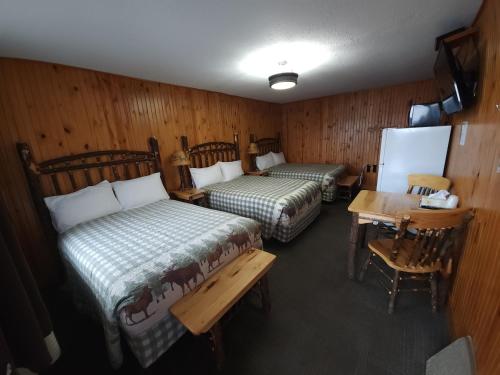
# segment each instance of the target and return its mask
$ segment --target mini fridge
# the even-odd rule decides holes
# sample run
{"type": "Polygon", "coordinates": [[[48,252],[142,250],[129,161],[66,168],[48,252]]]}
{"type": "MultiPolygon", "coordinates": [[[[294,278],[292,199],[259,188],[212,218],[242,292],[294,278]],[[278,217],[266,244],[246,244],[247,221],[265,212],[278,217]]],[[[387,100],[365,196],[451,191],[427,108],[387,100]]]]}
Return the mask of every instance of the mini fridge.
{"type": "Polygon", "coordinates": [[[451,130],[451,126],[433,126],[431,127],[407,128],[389,128],[383,129],[381,143],[377,184],[377,191],[388,192],[397,192],[402,193],[406,192],[408,184],[407,177],[410,174],[429,174],[443,176],[451,130]]]}

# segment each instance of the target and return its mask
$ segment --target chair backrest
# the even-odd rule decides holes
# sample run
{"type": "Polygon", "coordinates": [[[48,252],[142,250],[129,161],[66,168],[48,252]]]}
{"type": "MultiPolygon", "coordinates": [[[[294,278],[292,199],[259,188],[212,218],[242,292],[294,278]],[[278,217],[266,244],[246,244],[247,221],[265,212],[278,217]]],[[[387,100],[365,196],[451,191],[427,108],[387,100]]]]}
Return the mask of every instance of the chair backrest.
{"type": "Polygon", "coordinates": [[[393,245],[391,256],[391,260],[396,260],[399,255],[404,243],[408,251],[408,241],[411,241],[411,248],[406,261],[408,266],[432,266],[436,263],[448,258],[458,236],[456,234],[461,231],[473,217],[472,211],[467,208],[460,208],[449,210],[412,210],[405,212],[402,216],[401,223],[393,245]],[[413,239],[408,239],[408,234],[407,229],[412,229],[416,232],[413,239]]]}
{"type": "Polygon", "coordinates": [[[408,188],[407,193],[410,194],[414,193],[424,195],[428,195],[437,191],[442,190],[448,190],[451,185],[451,181],[444,177],[434,175],[424,174],[409,174],[408,177],[408,188]]]}

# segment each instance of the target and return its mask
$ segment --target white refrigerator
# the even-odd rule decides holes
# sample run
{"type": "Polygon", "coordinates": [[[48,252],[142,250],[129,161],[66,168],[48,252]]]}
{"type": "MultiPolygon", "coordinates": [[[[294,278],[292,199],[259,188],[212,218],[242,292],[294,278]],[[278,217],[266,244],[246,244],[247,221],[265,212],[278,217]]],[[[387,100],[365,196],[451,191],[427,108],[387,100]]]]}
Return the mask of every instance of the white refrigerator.
{"type": "Polygon", "coordinates": [[[442,176],[444,172],[449,140],[451,131],[451,126],[436,126],[432,127],[398,128],[389,128],[383,129],[381,143],[377,184],[377,191],[388,192],[406,192],[408,184],[407,177],[410,174],[430,174],[442,176]]]}

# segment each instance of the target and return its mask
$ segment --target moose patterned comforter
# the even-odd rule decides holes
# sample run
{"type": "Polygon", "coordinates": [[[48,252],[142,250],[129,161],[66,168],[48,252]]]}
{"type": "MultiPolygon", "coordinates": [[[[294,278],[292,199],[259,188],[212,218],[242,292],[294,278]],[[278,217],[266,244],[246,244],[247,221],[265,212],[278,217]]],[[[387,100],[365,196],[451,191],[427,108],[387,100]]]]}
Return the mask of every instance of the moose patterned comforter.
{"type": "Polygon", "coordinates": [[[279,178],[288,178],[315,181],[321,183],[322,199],[329,202],[334,201],[336,196],[336,178],[345,171],[345,166],[336,164],[306,164],[284,163],[267,169],[269,176],[279,178]]]}
{"type": "Polygon", "coordinates": [[[314,182],[292,179],[279,179],[270,177],[252,176],[241,176],[230,181],[209,185],[202,188],[206,191],[208,204],[212,208],[251,218],[261,223],[262,237],[267,238],[273,237],[283,242],[288,242],[300,233],[320,213],[321,199],[320,185],[314,182]]]}
{"type": "Polygon", "coordinates": [[[113,367],[118,368],[122,362],[120,332],[124,334],[132,350],[143,367],[147,367],[185,332],[184,327],[170,315],[168,309],[174,302],[250,247],[262,248],[260,225],[256,221],[230,214],[172,200],[163,200],[146,206],[121,212],[78,225],[59,236],[59,246],[75,295],[91,303],[103,323],[109,357],[113,367]]]}

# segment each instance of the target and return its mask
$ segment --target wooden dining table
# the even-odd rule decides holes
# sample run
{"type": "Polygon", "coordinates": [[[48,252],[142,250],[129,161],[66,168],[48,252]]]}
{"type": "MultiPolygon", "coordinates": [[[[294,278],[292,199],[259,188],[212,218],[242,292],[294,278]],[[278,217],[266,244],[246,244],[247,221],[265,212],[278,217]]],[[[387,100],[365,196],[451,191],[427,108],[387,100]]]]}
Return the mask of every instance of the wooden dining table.
{"type": "Polygon", "coordinates": [[[366,231],[366,224],[370,224],[376,222],[384,222],[397,224],[402,217],[401,213],[410,210],[419,208],[421,195],[399,193],[381,192],[362,190],[359,193],[349,206],[348,211],[352,213],[352,219],[348,253],[348,260],[347,264],[348,270],[348,278],[353,279],[355,275],[356,254],[360,243],[364,242],[366,231]]]}

